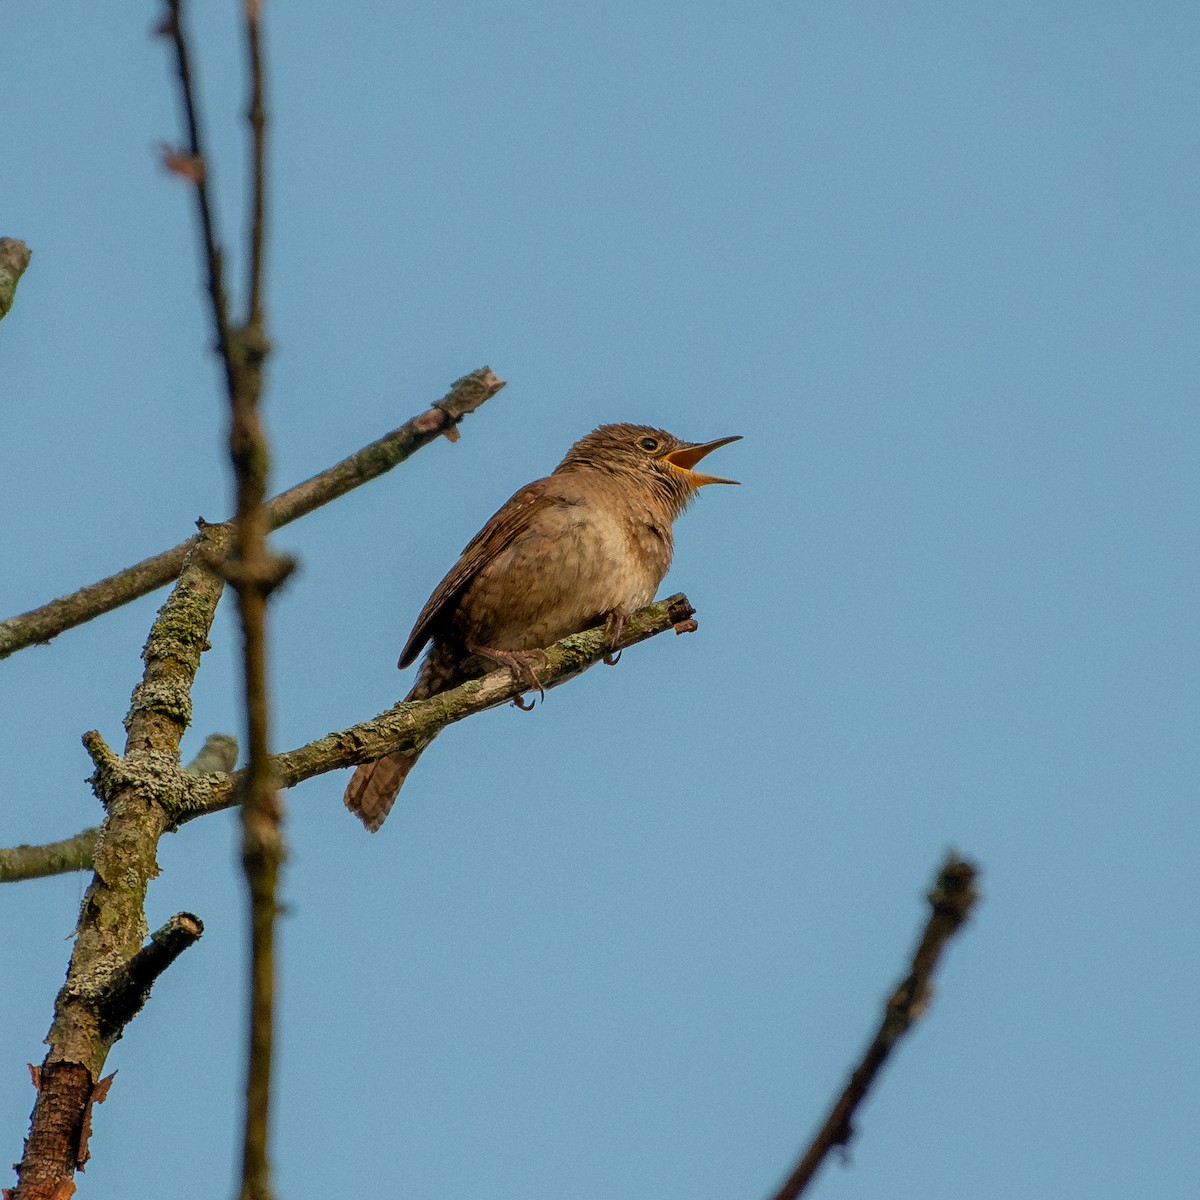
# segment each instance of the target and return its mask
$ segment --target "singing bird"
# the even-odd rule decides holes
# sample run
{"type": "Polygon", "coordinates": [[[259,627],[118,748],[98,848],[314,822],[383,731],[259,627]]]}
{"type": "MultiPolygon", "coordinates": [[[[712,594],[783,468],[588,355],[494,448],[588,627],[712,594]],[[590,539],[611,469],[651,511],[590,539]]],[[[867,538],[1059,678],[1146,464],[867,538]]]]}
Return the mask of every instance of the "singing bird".
{"type": "MultiPolygon", "coordinates": [[[[536,673],[543,646],[604,622],[613,644],[630,612],[650,603],[672,560],[673,524],[702,486],[738,482],[696,471],[696,465],[711,451],[741,438],[735,435],[696,445],[652,427],[622,423],[603,425],[576,442],[550,475],[526,485],[501,507],[474,538],[425,604],[399,657],[398,668],[409,667],[427,643],[431,644],[407,700],[425,699],[503,665],[533,690],[542,691],[536,673]]],[[[372,833],[380,828],[424,746],[394,753],[356,768],[345,792],[344,803],[372,833]]]]}

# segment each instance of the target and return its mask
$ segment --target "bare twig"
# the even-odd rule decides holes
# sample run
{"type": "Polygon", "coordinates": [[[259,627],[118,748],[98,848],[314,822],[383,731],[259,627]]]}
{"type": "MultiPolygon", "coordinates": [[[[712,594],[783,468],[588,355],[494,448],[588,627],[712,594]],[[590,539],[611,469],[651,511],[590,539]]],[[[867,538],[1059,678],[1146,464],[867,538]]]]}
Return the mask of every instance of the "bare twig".
{"type": "Polygon", "coordinates": [[[268,1142],[274,1033],[274,948],[279,870],[285,854],[282,832],[282,810],[269,762],[269,709],[266,620],[269,597],[288,567],[273,557],[267,545],[268,519],[264,509],[270,452],[260,413],[264,363],[269,351],[262,301],[265,209],[266,127],[260,0],[243,0],[251,98],[248,114],[252,143],[249,290],[245,321],[239,330],[227,364],[230,410],[230,458],[235,474],[237,497],[237,570],[233,583],[237,595],[242,638],[248,760],[242,779],[242,860],[249,900],[251,936],[248,1044],[243,1137],[241,1200],[271,1200],[268,1142]]]}
{"type": "Polygon", "coordinates": [[[261,327],[263,321],[262,302],[264,278],[264,242],[266,195],[266,141],[265,66],[261,35],[261,13],[263,0],[244,0],[247,41],[248,69],[251,82],[251,100],[247,116],[251,129],[252,161],[250,188],[252,199],[249,246],[249,297],[246,324],[261,327]]]}
{"type": "Polygon", "coordinates": [[[181,0],[166,0],[162,30],[170,39],[175,50],[179,89],[187,131],[189,169],[175,170],[194,184],[203,244],[218,353],[226,371],[228,385],[231,391],[235,383],[231,372],[236,366],[223,279],[222,255],[217,236],[214,211],[209,188],[211,168],[205,157],[199,108],[196,97],[188,42],[182,19],[181,0]]]}
{"type": "Polygon", "coordinates": [[[10,310],[14,300],[17,285],[31,258],[31,253],[24,242],[10,237],[0,237],[0,319],[4,318],[10,310]]]}
{"type": "Polygon", "coordinates": [[[223,733],[215,733],[208,736],[200,750],[185,768],[186,772],[193,775],[202,775],[217,772],[231,772],[236,763],[238,751],[238,741],[231,735],[223,733]]]}
{"type": "MultiPolygon", "coordinates": [[[[326,470],[269,500],[265,507],[269,527],[276,530],[389,471],[441,435],[452,433],[462,417],[474,411],[506,385],[486,366],[456,381],[446,396],[424,412],[326,470]]],[[[152,592],[177,577],[188,552],[198,541],[198,534],[167,551],[133,565],[113,575],[32,610],[0,622],[0,660],[30,645],[46,643],[57,635],[152,592]]]]}
{"type": "Polygon", "coordinates": [[[197,942],[203,933],[203,922],[193,914],[182,912],[174,916],[152,935],[150,941],[109,978],[99,990],[96,1001],[102,1035],[114,1031],[119,1032],[141,1010],[149,996],[153,984],[183,951],[197,942]]]}
{"type": "Polygon", "coordinates": [[[155,849],[190,781],[206,778],[189,776],[178,769],[178,745],[190,717],[190,691],[223,584],[206,565],[210,556],[222,557],[230,536],[227,527],[212,526],[187,560],[178,582],[153,625],[144,650],[145,669],[126,716],[127,737],[123,759],[111,753],[97,734],[87,739],[98,769],[93,781],[106,807],[106,817],[94,852],[95,870],[82,902],[67,979],[57,997],[28,1138],[13,1200],[65,1196],[80,1160],[91,1104],[100,1092],[102,1069],[112,1044],[122,1031],[106,1004],[107,989],[140,954],[146,933],[145,896],[149,881],[158,873],[155,849]]]}
{"type": "Polygon", "coordinates": [[[273,557],[266,543],[270,522],[264,507],[270,455],[260,413],[265,361],[270,351],[263,310],[266,132],[260,0],[245,0],[244,9],[251,94],[248,116],[251,132],[251,216],[249,222],[248,300],[240,325],[230,320],[208,187],[211,172],[199,127],[187,34],[181,21],[181,0],[168,0],[165,27],[175,45],[181,98],[188,129],[190,168],[179,172],[193,183],[197,199],[217,346],[225,372],[230,415],[229,452],[236,484],[235,554],[223,568],[237,595],[242,644],[248,763],[243,775],[242,857],[250,901],[251,945],[249,1044],[241,1193],[244,1200],[266,1200],[270,1196],[267,1137],[273,1033],[273,945],[278,874],[283,855],[280,808],[269,766],[266,612],[270,594],[287,573],[291,565],[273,557]]]}
{"type": "MultiPolygon", "coordinates": [[[[425,744],[446,726],[513,699],[529,687],[503,668],[425,700],[402,702],[374,718],[271,757],[271,767],[278,786],[284,789],[329,771],[372,761],[388,753],[425,744]]],[[[560,685],[596,664],[614,648],[607,628],[600,626],[562,640],[545,649],[546,662],[538,668],[538,676],[546,689],[560,685]]],[[[636,611],[625,624],[615,648],[623,649],[667,631],[691,632],[697,624],[689,619],[694,612],[685,595],[678,594],[636,611]]],[[[177,825],[239,803],[242,771],[232,776],[212,775],[190,782],[176,816],[177,825]]]]}
{"type": "Polygon", "coordinates": [[[99,827],[91,827],[61,841],[36,845],[20,845],[0,850],[0,883],[15,882],[86,869],[92,865],[94,852],[100,831],[99,827]]]}
{"type": "Polygon", "coordinates": [[[965,922],[978,897],[975,887],[977,868],[951,853],[944,863],[928,898],[932,911],[914,955],[909,974],[888,1000],[879,1029],[818,1133],[786,1182],[775,1195],[774,1200],[793,1200],[803,1192],[828,1154],[835,1148],[847,1146],[854,1133],[853,1116],[896,1044],[923,1014],[932,994],[932,975],[943,949],[965,922]]]}

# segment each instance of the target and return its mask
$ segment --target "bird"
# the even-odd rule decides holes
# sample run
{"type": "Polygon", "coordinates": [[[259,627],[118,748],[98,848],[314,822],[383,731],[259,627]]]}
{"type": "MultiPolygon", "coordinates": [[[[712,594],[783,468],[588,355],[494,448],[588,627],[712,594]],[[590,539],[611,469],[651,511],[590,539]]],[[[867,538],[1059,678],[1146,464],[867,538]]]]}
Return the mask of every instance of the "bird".
{"type": "MultiPolygon", "coordinates": [[[[543,692],[535,669],[545,659],[541,649],[567,636],[604,623],[609,645],[614,647],[628,615],[651,602],[670,565],[674,549],[673,524],[703,486],[739,482],[695,470],[698,463],[713,450],[741,439],[738,435],[701,443],[687,442],[663,430],[636,423],[603,424],[573,444],[552,473],[521,488],[486,522],[427,600],[398,659],[400,670],[411,665],[428,642],[428,650],[407,700],[423,700],[504,665],[531,691],[543,692]]],[[[344,802],[372,834],[381,827],[426,743],[358,766],[345,789],[344,802]]],[[[618,656],[609,652],[604,660],[612,666],[618,656]]],[[[518,697],[518,707],[531,708],[518,697]]]]}

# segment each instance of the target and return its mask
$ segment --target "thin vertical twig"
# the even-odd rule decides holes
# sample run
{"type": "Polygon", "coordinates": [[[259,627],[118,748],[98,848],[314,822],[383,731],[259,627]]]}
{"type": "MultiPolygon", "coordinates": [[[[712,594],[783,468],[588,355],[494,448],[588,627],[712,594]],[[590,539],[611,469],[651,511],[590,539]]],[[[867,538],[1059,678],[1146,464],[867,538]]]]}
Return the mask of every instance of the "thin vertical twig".
{"type": "Polygon", "coordinates": [[[251,192],[253,209],[250,232],[249,260],[250,266],[250,290],[247,325],[252,327],[261,325],[264,266],[264,238],[266,195],[266,148],[265,69],[261,38],[261,10],[263,0],[245,0],[247,43],[251,84],[251,100],[248,117],[252,132],[251,192]]]}
{"type": "Polygon", "coordinates": [[[235,586],[241,623],[248,756],[242,806],[242,857],[250,908],[250,985],[241,1200],[267,1200],[271,1197],[269,1149],[271,1083],[274,1034],[274,935],[278,913],[277,888],[284,852],[281,805],[271,772],[266,619],[270,595],[292,566],[271,554],[267,544],[268,522],[265,505],[269,467],[269,449],[259,409],[263,386],[263,366],[269,351],[263,305],[266,174],[265,70],[261,32],[262,0],[244,0],[245,31],[251,96],[247,115],[251,136],[248,296],[245,319],[236,339],[235,386],[231,388],[230,458],[235,472],[237,493],[235,586]]]}
{"type": "Polygon", "coordinates": [[[231,579],[237,595],[241,629],[248,761],[244,777],[242,816],[242,859],[248,892],[250,924],[249,1010],[241,1192],[241,1200],[270,1200],[269,1123],[274,1032],[274,940],[279,872],[284,857],[281,805],[269,770],[270,714],[267,681],[267,609],[270,595],[291,566],[273,557],[267,545],[268,522],[264,508],[269,468],[269,450],[259,408],[263,385],[263,366],[270,349],[262,310],[266,173],[264,81],[260,0],[245,0],[244,11],[251,98],[247,115],[251,133],[251,144],[248,293],[245,319],[233,339],[231,364],[229,452],[236,480],[235,556],[231,579]]]}
{"type": "Polygon", "coordinates": [[[262,37],[262,0],[244,0],[243,8],[250,96],[247,114],[251,137],[249,194],[247,298],[244,318],[237,324],[230,320],[209,187],[209,178],[186,33],[181,20],[181,0],[168,0],[165,27],[175,45],[188,139],[188,156],[169,165],[195,183],[219,353],[225,370],[229,403],[229,455],[235,478],[234,548],[231,558],[218,566],[236,593],[242,641],[247,764],[241,776],[242,857],[250,908],[250,989],[241,1193],[242,1200],[269,1200],[271,1193],[268,1149],[274,1014],[274,940],[279,872],[284,855],[281,806],[271,773],[266,619],[270,595],[292,569],[290,561],[274,556],[268,546],[269,518],[264,506],[269,472],[269,449],[260,412],[265,362],[271,349],[266,329],[264,295],[267,181],[265,71],[262,37]]]}
{"type": "Polygon", "coordinates": [[[175,50],[178,79],[188,142],[186,166],[177,155],[167,157],[167,165],[194,183],[201,229],[218,352],[225,369],[229,391],[234,391],[234,359],[228,310],[223,278],[223,259],[218,239],[210,187],[210,171],[204,152],[204,142],[187,35],[183,25],[182,0],[166,0],[166,12],[161,31],[171,39],[175,50]]]}

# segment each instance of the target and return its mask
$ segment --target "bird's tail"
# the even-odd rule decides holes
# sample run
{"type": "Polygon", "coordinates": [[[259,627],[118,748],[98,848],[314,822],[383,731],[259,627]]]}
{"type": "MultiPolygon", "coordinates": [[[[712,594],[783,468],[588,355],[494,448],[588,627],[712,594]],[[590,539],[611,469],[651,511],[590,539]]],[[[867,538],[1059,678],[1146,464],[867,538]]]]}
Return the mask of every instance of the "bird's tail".
{"type": "Polygon", "coordinates": [[[352,776],[344,794],[344,802],[347,808],[361,820],[369,832],[374,833],[380,828],[390,811],[408,774],[419,758],[421,750],[395,752],[374,762],[359,765],[352,776]]]}
{"type": "MultiPolygon", "coordinates": [[[[344,796],[345,806],[359,818],[371,833],[377,832],[387,817],[406,778],[428,743],[415,749],[398,751],[378,760],[358,766],[348,783],[344,796]]],[[[411,701],[426,699],[461,682],[470,674],[464,670],[463,655],[436,642],[422,664],[417,680],[404,700],[411,701]]]]}

